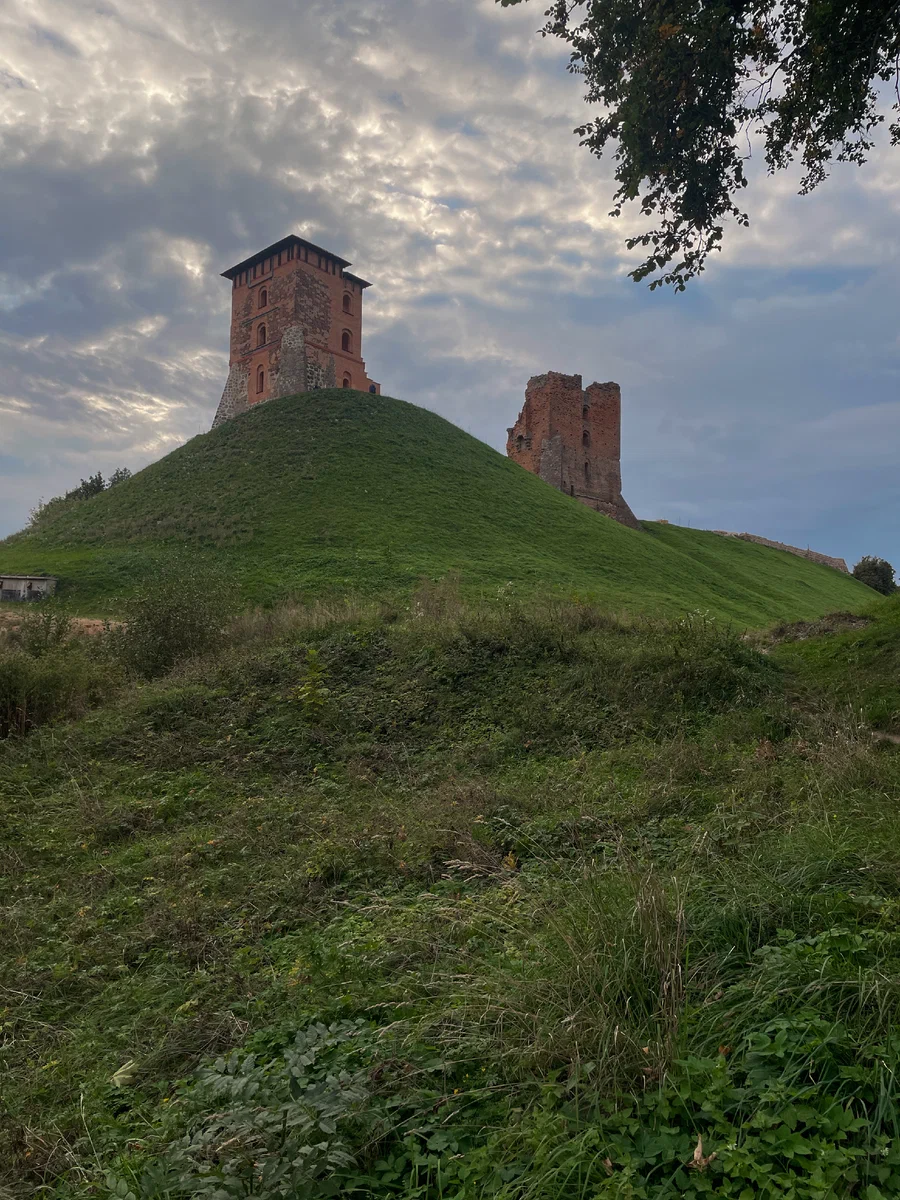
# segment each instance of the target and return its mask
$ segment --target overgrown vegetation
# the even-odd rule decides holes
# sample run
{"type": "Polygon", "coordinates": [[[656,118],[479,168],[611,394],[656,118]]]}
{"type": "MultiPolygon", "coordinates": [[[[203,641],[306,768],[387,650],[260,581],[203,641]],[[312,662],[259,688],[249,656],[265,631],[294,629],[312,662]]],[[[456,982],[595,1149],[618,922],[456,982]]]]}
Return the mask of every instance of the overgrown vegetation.
{"type": "Polygon", "coordinates": [[[158,572],[176,548],[227,576],[229,593],[244,602],[279,604],[302,597],[343,595],[393,596],[405,606],[422,577],[441,578],[457,570],[464,593],[474,599],[495,596],[500,588],[521,598],[552,590],[565,597],[576,593],[609,609],[676,616],[693,608],[755,628],[781,620],[811,619],[837,609],[856,609],[873,599],[863,585],[839,572],[766,547],[660,523],[649,523],[638,533],[589,510],[435,414],[401,401],[340,389],[272,401],[201,436],[111,489],[50,512],[33,528],[0,543],[2,569],[11,572],[45,571],[61,578],[61,592],[81,613],[118,615],[117,599],[153,587],[158,572]]]}
{"type": "Polygon", "coordinates": [[[175,555],[158,573],[152,585],[132,594],[121,606],[122,619],[90,635],[83,635],[66,605],[54,599],[26,607],[18,621],[0,632],[0,739],[25,734],[42,725],[81,714],[110,699],[130,679],[153,678],[229,640],[228,622],[234,611],[234,598],[221,574],[207,566],[175,555]]]}
{"type": "Polygon", "coordinates": [[[28,606],[19,623],[0,643],[0,739],[27,733],[36,727],[58,719],[76,716],[109,699],[123,682],[123,670],[102,645],[90,644],[74,636],[71,618],[66,608],[52,600],[28,606]]]}
{"type": "MultiPolygon", "coordinates": [[[[872,740],[872,719],[887,729],[897,671],[877,664],[900,647],[897,601],[885,601],[863,628],[779,645],[767,653],[707,616],[620,619],[587,603],[502,599],[474,606],[451,580],[424,586],[404,608],[345,601],[243,614],[222,640],[155,681],[121,686],[114,706],[0,744],[0,893],[3,897],[1,1178],[14,1196],[174,1198],[179,1197],[559,1198],[704,1196],[811,1198],[900,1196],[895,1090],[900,966],[900,760],[892,743],[872,740]],[[874,662],[863,706],[847,683],[874,662]]],[[[43,640],[37,663],[54,657],[52,629],[43,640]]]]}

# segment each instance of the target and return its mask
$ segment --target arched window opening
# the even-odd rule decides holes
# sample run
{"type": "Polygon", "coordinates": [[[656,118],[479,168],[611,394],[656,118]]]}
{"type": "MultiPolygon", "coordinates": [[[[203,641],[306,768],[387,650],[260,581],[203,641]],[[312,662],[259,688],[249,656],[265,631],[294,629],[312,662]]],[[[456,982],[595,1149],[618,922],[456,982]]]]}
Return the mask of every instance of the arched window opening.
{"type": "Polygon", "coordinates": [[[267,307],[268,301],[268,294],[266,288],[261,288],[259,293],[258,302],[258,308],[261,309],[267,307]]]}
{"type": "Polygon", "coordinates": [[[257,374],[256,388],[257,394],[261,394],[264,390],[265,382],[265,372],[263,367],[259,367],[257,374]]]}
{"type": "Polygon", "coordinates": [[[345,293],[343,297],[343,311],[347,313],[351,313],[351,297],[349,294],[345,293]]]}
{"type": "Polygon", "coordinates": [[[342,386],[345,388],[351,388],[351,377],[348,375],[344,375],[342,386]]]}
{"type": "Polygon", "coordinates": [[[350,331],[344,330],[342,334],[342,350],[349,353],[352,349],[352,337],[350,331]]]}
{"type": "Polygon", "coordinates": [[[589,415],[589,408],[587,405],[583,405],[582,410],[582,418],[587,419],[589,415]]]}
{"type": "Polygon", "coordinates": [[[588,447],[590,444],[590,434],[588,430],[584,430],[582,434],[582,443],[583,447],[588,447]]]}
{"type": "Polygon", "coordinates": [[[521,452],[523,450],[524,442],[524,435],[518,435],[516,439],[516,448],[517,452],[521,452]]]}
{"type": "Polygon", "coordinates": [[[266,342],[266,328],[265,324],[261,324],[258,329],[257,338],[257,346],[262,347],[266,342]]]}

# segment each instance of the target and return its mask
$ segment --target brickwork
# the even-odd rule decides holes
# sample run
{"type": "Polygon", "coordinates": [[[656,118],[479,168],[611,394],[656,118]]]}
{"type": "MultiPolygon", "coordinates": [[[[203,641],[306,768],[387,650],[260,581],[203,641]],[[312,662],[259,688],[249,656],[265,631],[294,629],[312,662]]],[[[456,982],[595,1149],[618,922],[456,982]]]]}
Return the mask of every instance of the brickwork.
{"type": "Polygon", "coordinates": [[[620,450],[621,402],[619,385],[612,383],[594,383],[583,390],[581,376],[550,372],[530,379],[526,388],[525,403],[516,424],[508,430],[507,455],[552,486],[577,499],[589,507],[635,529],[641,527],[621,494],[620,450]]]}
{"type": "Polygon", "coordinates": [[[713,532],[722,536],[736,538],[784,551],[834,569],[846,574],[850,574],[846,561],[842,558],[831,557],[808,549],[803,549],[747,533],[733,533],[715,529],[713,532]]]}
{"type": "Polygon", "coordinates": [[[335,255],[292,235],[223,273],[232,283],[232,306],[229,375],[212,427],[260,402],[316,387],[345,386],[359,390],[380,392],[380,387],[369,378],[361,355],[363,294],[369,284],[345,270],[350,264],[335,255]]]}

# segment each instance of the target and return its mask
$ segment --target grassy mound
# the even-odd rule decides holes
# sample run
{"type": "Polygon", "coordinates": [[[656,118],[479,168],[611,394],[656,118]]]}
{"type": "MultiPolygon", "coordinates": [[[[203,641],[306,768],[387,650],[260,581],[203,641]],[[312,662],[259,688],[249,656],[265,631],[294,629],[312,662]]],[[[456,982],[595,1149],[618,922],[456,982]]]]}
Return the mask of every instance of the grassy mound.
{"type": "Polygon", "coordinates": [[[648,522],[641,534],[592,513],[435,414],[397,400],[336,389],[271,402],[192,441],[108,492],[48,513],[37,527],[0,542],[0,569],[11,573],[42,571],[58,575],[70,600],[83,611],[110,611],[115,597],[128,593],[173,546],[185,547],[220,566],[244,601],[271,601],[293,594],[345,589],[372,595],[408,591],[418,579],[459,571],[465,590],[580,593],[613,608],[674,614],[697,608],[751,626],[819,616],[830,610],[865,606],[873,594],[856,580],[782,552],[702,532],[648,522]]]}
{"type": "MultiPolygon", "coordinates": [[[[814,643],[786,667],[739,636],[705,617],[617,619],[596,606],[515,602],[477,608],[427,588],[407,616],[369,604],[339,614],[323,606],[242,616],[227,646],[154,683],[124,689],[113,707],[0,744],[0,879],[3,1101],[0,1107],[0,1182],[13,1196],[102,1197],[359,1197],[368,1200],[585,1200],[630,1197],[900,1197],[900,1155],[896,1127],[900,1007],[900,754],[819,690],[814,643]]],[[[897,651],[900,625],[873,621],[881,653],[897,651]]]]}

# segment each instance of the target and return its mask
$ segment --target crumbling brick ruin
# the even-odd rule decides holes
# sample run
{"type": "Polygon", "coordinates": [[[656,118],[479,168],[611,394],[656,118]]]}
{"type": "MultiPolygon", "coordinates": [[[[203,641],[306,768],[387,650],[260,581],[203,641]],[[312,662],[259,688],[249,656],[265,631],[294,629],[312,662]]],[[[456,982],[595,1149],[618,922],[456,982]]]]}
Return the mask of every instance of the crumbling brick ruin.
{"type": "Polygon", "coordinates": [[[507,455],[550,485],[577,499],[589,507],[635,529],[641,527],[621,493],[620,447],[621,439],[621,397],[617,383],[593,383],[583,390],[581,376],[550,372],[530,379],[527,385],[524,406],[515,425],[508,430],[507,455]]]}
{"type": "Polygon", "coordinates": [[[266,400],[324,386],[340,386],[379,394],[380,386],[369,379],[361,353],[363,293],[370,284],[347,271],[347,261],[292,234],[222,273],[233,284],[229,374],[213,423],[213,427],[266,400]]]}

